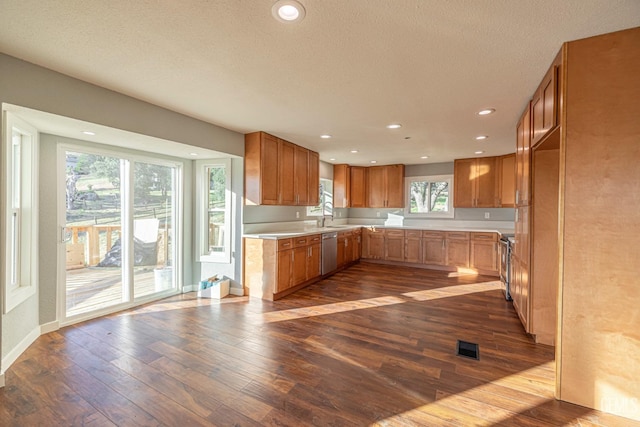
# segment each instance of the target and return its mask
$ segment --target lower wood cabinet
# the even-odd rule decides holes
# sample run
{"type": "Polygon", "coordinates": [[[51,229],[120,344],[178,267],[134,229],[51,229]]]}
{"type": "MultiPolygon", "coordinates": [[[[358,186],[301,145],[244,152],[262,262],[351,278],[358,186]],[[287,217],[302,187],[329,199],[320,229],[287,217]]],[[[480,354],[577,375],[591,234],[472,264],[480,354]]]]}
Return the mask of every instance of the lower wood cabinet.
{"type": "Polygon", "coordinates": [[[481,274],[499,276],[498,233],[490,232],[470,232],[394,229],[378,229],[365,227],[363,233],[363,251],[362,258],[422,265],[426,267],[451,271],[460,268],[475,271],[481,274]]]}
{"type": "Polygon", "coordinates": [[[510,291],[513,301],[513,305],[521,320],[526,331],[529,332],[529,273],[527,264],[526,264],[516,256],[512,256],[511,263],[511,276],[510,291]]]}
{"type": "Polygon", "coordinates": [[[405,241],[404,240],[404,230],[398,229],[384,229],[384,251],[385,255],[384,258],[385,260],[402,262],[405,261],[404,254],[405,241]]]}
{"type": "Polygon", "coordinates": [[[321,273],[321,234],[284,239],[262,239],[244,238],[244,265],[243,282],[251,296],[269,300],[277,299],[293,291],[299,286],[317,280],[321,273]]]}
{"type": "Polygon", "coordinates": [[[482,270],[499,274],[498,236],[496,233],[486,232],[471,232],[470,249],[470,267],[478,270],[482,270]]]}

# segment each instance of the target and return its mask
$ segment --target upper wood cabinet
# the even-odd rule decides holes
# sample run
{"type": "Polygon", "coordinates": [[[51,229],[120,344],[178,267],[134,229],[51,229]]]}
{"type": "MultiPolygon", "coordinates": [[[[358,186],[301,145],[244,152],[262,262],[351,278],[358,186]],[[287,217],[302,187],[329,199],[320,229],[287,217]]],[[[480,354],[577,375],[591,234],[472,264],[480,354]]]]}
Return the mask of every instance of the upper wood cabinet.
{"type": "Polygon", "coordinates": [[[350,192],[351,188],[350,181],[351,176],[350,171],[351,167],[346,164],[335,164],[333,167],[333,202],[335,208],[345,208],[350,207],[350,192]]]}
{"type": "Polygon", "coordinates": [[[498,179],[498,207],[515,207],[515,193],[516,171],[516,167],[515,154],[508,154],[510,155],[500,156],[497,160],[498,164],[497,171],[499,176],[498,179]]]}
{"type": "Polygon", "coordinates": [[[530,107],[531,103],[528,103],[516,127],[516,179],[515,206],[527,206],[530,202],[530,159],[531,137],[531,111],[530,107]]]}
{"type": "Polygon", "coordinates": [[[374,207],[404,207],[404,194],[403,190],[404,172],[404,165],[395,165],[371,167],[350,166],[345,164],[336,164],[334,168],[334,207],[344,208],[349,207],[359,208],[374,207]]]}
{"type": "Polygon", "coordinates": [[[263,132],[255,132],[245,135],[245,204],[254,205],[317,205],[318,201],[319,173],[319,155],[314,152],[263,132]]]}
{"type": "Polygon", "coordinates": [[[483,157],[485,158],[457,159],[454,162],[454,207],[467,208],[487,208],[499,206],[498,187],[498,180],[499,174],[497,169],[498,163],[498,157],[483,157]]]}
{"type": "Polygon", "coordinates": [[[366,197],[367,193],[366,188],[368,168],[364,167],[352,166],[350,168],[350,203],[349,207],[360,208],[367,207],[367,201],[366,197]]]}
{"type": "Polygon", "coordinates": [[[534,95],[531,103],[532,121],[532,141],[531,146],[535,145],[552,129],[558,124],[557,117],[557,103],[558,95],[557,74],[559,58],[557,58],[548,70],[534,95]]]}
{"type": "Polygon", "coordinates": [[[367,183],[368,189],[368,207],[377,208],[404,208],[404,165],[388,165],[386,166],[380,166],[370,167],[367,169],[368,175],[367,183]]]}

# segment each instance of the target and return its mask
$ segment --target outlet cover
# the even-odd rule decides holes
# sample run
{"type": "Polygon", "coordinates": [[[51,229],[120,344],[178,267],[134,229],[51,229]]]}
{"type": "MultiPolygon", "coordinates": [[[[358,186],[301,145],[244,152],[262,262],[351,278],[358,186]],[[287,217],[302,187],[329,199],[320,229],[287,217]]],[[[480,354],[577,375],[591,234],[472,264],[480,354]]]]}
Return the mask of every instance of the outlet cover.
{"type": "Polygon", "coordinates": [[[296,211],[296,218],[299,219],[300,217],[300,212],[298,211],[296,211]]]}
{"type": "Polygon", "coordinates": [[[490,219],[490,212],[485,212],[484,214],[484,218],[486,219],[490,219]]]}

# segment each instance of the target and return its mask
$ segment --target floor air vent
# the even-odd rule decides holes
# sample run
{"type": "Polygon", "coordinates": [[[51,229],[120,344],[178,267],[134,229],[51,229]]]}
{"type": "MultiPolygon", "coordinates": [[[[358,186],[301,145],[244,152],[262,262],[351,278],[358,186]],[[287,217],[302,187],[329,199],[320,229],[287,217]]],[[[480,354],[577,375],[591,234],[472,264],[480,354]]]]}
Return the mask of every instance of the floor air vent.
{"type": "Polygon", "coordinates": [[[479,360],[479,348],[478,344],[468,342],[459,340],[457,342],[457,355],[459,356],[466,357],[474,359],[479,360]]]}

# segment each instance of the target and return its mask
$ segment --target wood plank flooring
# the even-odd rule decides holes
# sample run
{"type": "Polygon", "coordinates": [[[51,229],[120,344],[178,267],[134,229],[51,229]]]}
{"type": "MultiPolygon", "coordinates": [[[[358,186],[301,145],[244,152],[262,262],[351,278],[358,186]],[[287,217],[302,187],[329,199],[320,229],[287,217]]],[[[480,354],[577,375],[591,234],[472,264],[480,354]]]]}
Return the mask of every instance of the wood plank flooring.
{"type": "Polygon", "coordinates": [[[512,306],[502,298],[498,283],[491,277],[460,275],[419,269],[361,263],[281,300],[271,303],[239,296],[219,300],[197,299],[193,292],[55,331],[39,338],[6,373],[6,387],[0,390],[0,426],[307,426],[460,426],[483,425],[520,426],[636,426],[640,424],[553,399],[554,379],[553,348],[534,344],[524,332],[512,306]],[[480,361],[454,355],[458,338],[480,344],[480,361]]]}

